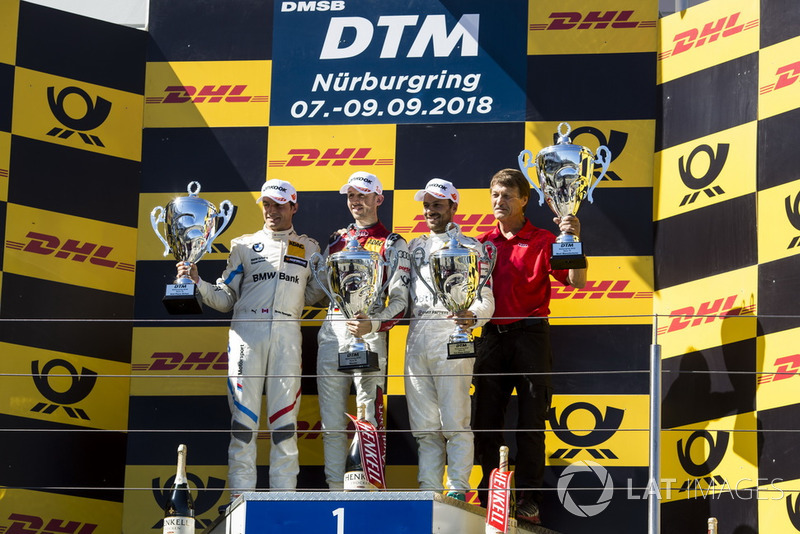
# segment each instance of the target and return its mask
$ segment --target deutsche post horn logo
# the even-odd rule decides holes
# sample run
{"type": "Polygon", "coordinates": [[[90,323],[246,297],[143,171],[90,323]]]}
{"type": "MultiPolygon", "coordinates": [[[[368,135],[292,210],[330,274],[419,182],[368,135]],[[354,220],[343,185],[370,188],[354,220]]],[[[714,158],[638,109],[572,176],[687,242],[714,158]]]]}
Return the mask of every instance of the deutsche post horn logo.
{"type": "Polygon", "coordinates": [[[699,145],[689,155],[685,163],[683,155],[679,158],[678,169],[683,184],[694,192],[686,195],[680,204],[682,206],[695,202],[701,192],[705,193],[709,198],[726,193],[719,185],[711,187],[713,183],[721,172],[727,160],[730,144],[719,143],[715,154],[712,147],[706,144],[699,145]],[[705,153],[709,159],[708,167],[702,176],[694,176],[692,169],[693,163],[697,154],[705,153]]]}
{"type": "Polygon", "coordinates": [[[77,131],[82,140],[87,144],[101,147],[105,146],[97,136],[84,133],[99,127],[107,118],[111,109],[111,102],[97,96],[94,102],[86,91],[78,87],[70,86],[61,90],[56,97],[55,88],[52,86],[47,88],[47,96],[50,109],[55,117],[66,129],[55,127],[48,132],[47,136],[53,136],[63,139],[67,139],[77,131]],[[72,116],[66,111],[65,100],[71,95],[75,95],[83,100],[86,109],[81,116],[77,117],[72,116]]]}
{"type": "MultiPolygon", "coordinates": [[[[785,208],[788,220],[796,230],[800,230],[800,192],[795,197],[793,201],[791,195],[786,197],[785,202],[785,208]]],[[[800,244],[800,236],[795,236],[791,241],[787,248],[792,249],[800,244]]]]}
{"type": "Polygon", "coordinates": [[[688,437],[685,446],[682,439],[677,442],[677,453],[680,464],[686,473],[695,478],[686,481],[679,490],[683,491],[700,487],[700,482],[704,481],[709,487],[724,485],[725,481],[723,477],[710,475],[721,463],[727,450],[730,436],[728,432],[718,430],[716,441],[711,433],[705,430],[696,430],[688,437]],[[709,450],[707,457],[702,461],[698,463],[691,458],[691,449],[693,444],[698,438],[707,442],[709,450]]]}
{"type": "Polygon", "coordinates": [[[550,424],[558,438],[565,443],[574,447],[573,449],[558,449],[549,457],[567,459],[574,458],[583,448],[596,459],[617,459],[616,455],[609,449],[599,449],[595,447],[609,440],[620,427],[624,416],[624,410],[610,406],[606,407],[605,416],[601,413],[599,408],[587,402],[575,402],[564,409],[559,419],[555,409],[551,409],[548,416],[550,424]],[[581,433],[577,434],[568,428],[567,422],[571,414],[579,410],[588,411],[595,419],[594,429],[587,434],[583,434],[584,429],[580,429],[581,433]]]}
{"type": "MultiPolygon", "coordinates": [[[[53,359],[46,363],[39,372],[39,360],[32,361],[31,366],[34,384],[37,389],[51,404],[39,402],[31,411],[49,414],[55,412],[60,406],[71,418],[78,418],[86,420],[90,419],[84,410],[70,406],[75,404],[86,398],[92,390],[97,380],[97,374],[93,371],[83,367],[79,375],[75,366],[67,360],[61,359],[53,359]],[[52,369],[62,367],[71,381],[69,387],[65,390],[57,390],[50,385],[50,375],[52,369]]],[[[58,375],[62,377],[66,375],[58,375]]]]}
{"type": "MultiPolygon", "coordinates": [[[[611,130],[608,138],[601,129],[590,126],[582,126],[572,130],[570,138],[574,141],[581,135],[590,135],[597,140],[599,146],[606,146],[611,153],[611,162],[615,161],[623,152],[629,136],[628,133],[616,130],[611,130]]],[[[611,181],[622,181],[622,177],[617,174],[613,170],[609,169],[603,179],[611,181]]],[[[554,144],[558,142],[558,133],[553,135],[554,144]]],[[[598,166],[595,170],[595,175],[599,174],[601,171],[598,166]]]]}
{"type": "Polygon", "coordinates": [[[787,512],[790,520],[792,524],[796,531],[800,532],[800,499],[795,499],[794,504],[792,501],[792,496],[790,493],[786,498],[786,502],[787,512]]]}
{"type": "MultiPolygon", "coordinates": [[[[223,489],[225,485],[225,480],[209,476],[207,485],[199,476],[192,473],[187,473],[187,480],[198,490],[194,499],[195,515],[195,526],[205,530],[212,522],[212,520],[199,518],[200,516],[212,509],[219,500],[223,493],[223,489]]],[[[153,496],[156,501],[159,508],[162,508],[171,491],[174,481],[174,475],[166,480],[163,488],[159,477],[153,478],[151,484],[153,496]]],[[[163,526],[163,519],[161,519],[151,528],[161,530],[163,526]]]]}

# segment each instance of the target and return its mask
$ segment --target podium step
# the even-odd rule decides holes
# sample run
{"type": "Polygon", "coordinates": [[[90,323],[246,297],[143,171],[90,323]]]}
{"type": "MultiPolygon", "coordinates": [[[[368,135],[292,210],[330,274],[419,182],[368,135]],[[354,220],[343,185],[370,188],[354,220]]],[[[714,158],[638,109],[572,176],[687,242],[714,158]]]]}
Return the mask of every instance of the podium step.
{"type": "MultiPolygon", "coordinates": [[[[203,534],[253,534],[267,532],[370,534],[379,531],[383,534],[485,534],[485,509],[430,491],[400,492],[298,492],[245,492],[216,520],[205,530],[203,534]]],[[[532,532],[538,534],[559,534],[551,530],[510,519],[509,534],[522,534],[532,532]]]]}

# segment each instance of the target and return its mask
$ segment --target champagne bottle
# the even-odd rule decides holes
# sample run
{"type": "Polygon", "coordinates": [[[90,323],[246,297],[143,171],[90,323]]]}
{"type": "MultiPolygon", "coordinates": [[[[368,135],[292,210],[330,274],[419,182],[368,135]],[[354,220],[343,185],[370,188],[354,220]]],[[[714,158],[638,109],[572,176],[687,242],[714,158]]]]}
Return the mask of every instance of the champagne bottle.
{"type": "MultiPolygon", "coordinates": [[[[343,483],[345,491],[362,491],[376,489],[375,486],[368,482],[366,475],[363,468],[360,447],[360,433],[356,431],[350,446],[346,459],[345,471],[343,483]]],[[[365,407],[362,405],[358,407],[357,416],[358,420],[364,420],[365,416],[365,407]]]]}
{"type": "Polygon", "coordinates": [[[163,534],[195,534],[194,503],[188,485],[186,474],[186,459],[187,449],[186,445],[182,444],[178,446],[178,459],[176,475],[172,489],[164,506],[163,534]]]}
{"type": "Polygon", "coordinates": [[[716,518],[712,517],[708,519],[708,534],[717,534],[718,530],[718,521],[716,518]]]}

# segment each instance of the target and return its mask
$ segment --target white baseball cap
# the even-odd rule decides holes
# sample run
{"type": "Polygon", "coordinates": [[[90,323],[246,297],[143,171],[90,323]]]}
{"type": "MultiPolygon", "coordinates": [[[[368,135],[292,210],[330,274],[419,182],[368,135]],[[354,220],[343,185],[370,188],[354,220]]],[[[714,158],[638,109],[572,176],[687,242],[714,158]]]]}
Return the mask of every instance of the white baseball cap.
{"type": "Polygon", "coordinates": [[[449,199],[456,203],[459,202],[460,196],[457,189],[451,182],[438,178],[432,178],[426,185],[424,189],[417,191],[414,197],[414,201],[423,201],[426,193],[440,199],[449,199]]]}
{"type": "Polygon", "coordinates": [[[288,202],[297,202],[297,190],[287,181],[276,179],[270,179],[264,183],[261,189],[261,195],[256,201],[257,204],[263,202],[264,198],[269,198],[280,204],[284,204],[288,202]]]}
{"type": "Polygon", "coordinates": [[[374,193],[382,196],[382,185],[378,177],[373,174],[363,171],[359,171],[352,174],[349,178],[347,183],[340,188],[340,194],[347,194],[351,187],[365,194],[374,193]]]}

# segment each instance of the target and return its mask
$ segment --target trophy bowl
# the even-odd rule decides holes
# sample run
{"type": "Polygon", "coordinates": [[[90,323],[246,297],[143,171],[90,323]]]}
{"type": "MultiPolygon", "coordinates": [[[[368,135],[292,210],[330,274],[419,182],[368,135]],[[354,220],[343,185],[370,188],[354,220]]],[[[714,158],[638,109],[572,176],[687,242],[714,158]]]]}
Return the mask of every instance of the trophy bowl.
{"type": "MultiPolygon", "coordinates": [[[[211,248],[214,241],[228,226],[234,214],[234,205],[228,200],[221,201],[219,211],[212,203],[199,197],[201,186],[197,181],[191,181],[187,188],[189,196],[173,198],[165,207],[157,206],[151,212],[151,224],[155,233],[165,247],[163,254],[165,257],[171,252],[177,261],[194,263],[200,260],[211,248]],[[163,223],[164,235],[160,230],[163,223]]],[[[180,278],[167,286],[163,301],[170,314],[202,313],[200,296],[193,281],[189,278],[180,278]]]]}

